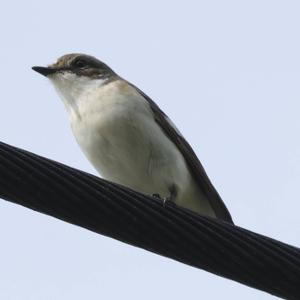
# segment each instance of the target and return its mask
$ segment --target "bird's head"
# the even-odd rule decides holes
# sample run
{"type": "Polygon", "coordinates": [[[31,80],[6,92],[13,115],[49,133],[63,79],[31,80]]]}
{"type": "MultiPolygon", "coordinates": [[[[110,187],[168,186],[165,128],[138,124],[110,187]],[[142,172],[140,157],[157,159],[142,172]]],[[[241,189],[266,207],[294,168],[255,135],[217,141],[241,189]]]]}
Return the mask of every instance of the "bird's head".
{"type": "Polygon", "coordinates": [[[113,70],[101,61],[91,56],[83,54],[68,54],[61,57],[53,64],[46,67],[40,66],[36,66],[32,67],[33,70],[47,77],[52,83],[64,101],[66,105],[72,104],[84,94],[94,88],[97,88],[106,83],[112,78],[116,76],[113,70]]]}
{"type": "Polygon", "coordinates": [[[32,69],[41,74],[52,79],[60,76],[67,73],[72,75],[88,77],[91,79],[103,79],[109,77],[115,73],[106,65],[106,64],[92,56],[81,54],[74,53],[72,54],[68,54],[61,57],[55,63],[50,65],[46,67],[36,66],[32,67],[32,69]]]}

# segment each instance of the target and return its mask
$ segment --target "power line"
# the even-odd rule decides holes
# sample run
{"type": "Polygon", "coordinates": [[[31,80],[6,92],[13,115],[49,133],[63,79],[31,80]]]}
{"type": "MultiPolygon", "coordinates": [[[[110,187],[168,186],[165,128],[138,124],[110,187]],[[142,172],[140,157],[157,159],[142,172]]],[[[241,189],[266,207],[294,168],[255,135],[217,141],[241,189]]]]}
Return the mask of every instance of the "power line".
{"type": "Polygon", "coordinates": [[[267,292],[285,299],[300,299],[300,249],[221,221],[196,214],[188,210],[172,205],[163,206],[161,200],[134,191],[48,159],[0,142],[0,197],[4,199],[24,206],[121,241],[153,252],[267,292]]]}

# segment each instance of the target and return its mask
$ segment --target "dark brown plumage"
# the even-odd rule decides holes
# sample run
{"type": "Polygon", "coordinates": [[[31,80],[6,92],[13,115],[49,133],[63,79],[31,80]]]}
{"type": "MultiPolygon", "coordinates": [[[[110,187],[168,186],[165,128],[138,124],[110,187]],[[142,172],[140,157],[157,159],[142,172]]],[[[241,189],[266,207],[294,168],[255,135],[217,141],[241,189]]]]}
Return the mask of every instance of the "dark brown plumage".
{"type": "Polygon", "coordinates": [[[216,217],[227,222],[234,224],[231,216],[228,210],[223,201],[211,182],[206,173],[201,163],[192,148],[182,135],[180,135],[172,125],[168,122],[168,118],[155,102],[142,91],[135,86],[129,83],[131,85],[145,98],[150,105],[155,117],[155,121],[157,122],[164,132],[172,141],[180,151],[189,167],[192,173],[195,180],[203,193],[207,198],[216,215],[216,217]]]}

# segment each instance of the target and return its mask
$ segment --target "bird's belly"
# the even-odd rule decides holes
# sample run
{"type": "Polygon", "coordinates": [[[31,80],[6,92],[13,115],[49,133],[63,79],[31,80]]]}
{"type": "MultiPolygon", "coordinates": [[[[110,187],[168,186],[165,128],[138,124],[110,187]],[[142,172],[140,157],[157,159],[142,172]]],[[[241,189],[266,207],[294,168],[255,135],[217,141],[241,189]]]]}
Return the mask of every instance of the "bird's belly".
{"type": "Polygon", "coordinates": [[[169,140],[150,114],[143,114],[135,111],[131,112],[122,110],[122,108],[117,108],[103,115],[98,114],[93,117],[89,116],[88,121],[83,120],[77,123],[73,128],[74,133],[79,144],[88,158],[100,174],[107,179],[130,187],[141,192],[149,194],[158,193],[162,196],[169,196],[170,190],[174,184],[181,190],[187,186],[191,178],[184,159],[175,145],[169,140]]]}

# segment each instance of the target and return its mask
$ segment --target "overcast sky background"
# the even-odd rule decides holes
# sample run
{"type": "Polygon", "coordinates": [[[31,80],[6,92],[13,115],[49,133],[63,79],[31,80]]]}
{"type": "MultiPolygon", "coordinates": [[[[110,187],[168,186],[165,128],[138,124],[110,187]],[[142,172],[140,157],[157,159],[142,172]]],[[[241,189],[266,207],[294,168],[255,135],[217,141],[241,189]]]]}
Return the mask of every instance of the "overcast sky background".
{"type": "MultiPolygon", "coordinates": [[[[248,1],[108,1],[28,1],[2,1],[0,5],[1,65],[0,79],[1,85],[0,139],[5,142],[92,173],[96,172],[81,152],[72,135],[63,105],[48,81],[30,69],[32,65],[47,65],[66,52],[81,52],[91,54],[103,60],[122,76],[134,83],[155,100],[174,122],[191,144],[228,207],[237,225],[300,247],[300,184],[300,83],[299,1],[252,0],[248,1]]],[[[0,200],[0,299],[12,300],[93,299],[257,299],[274,299],[273,296],[122,243],[16,205],[0,200]]]]}

